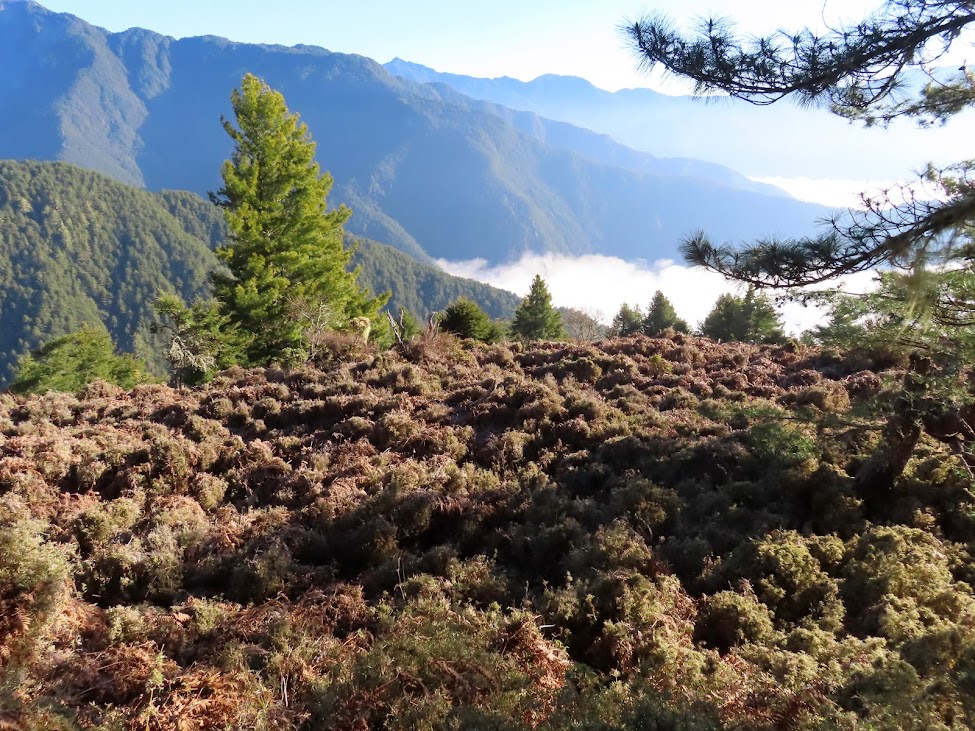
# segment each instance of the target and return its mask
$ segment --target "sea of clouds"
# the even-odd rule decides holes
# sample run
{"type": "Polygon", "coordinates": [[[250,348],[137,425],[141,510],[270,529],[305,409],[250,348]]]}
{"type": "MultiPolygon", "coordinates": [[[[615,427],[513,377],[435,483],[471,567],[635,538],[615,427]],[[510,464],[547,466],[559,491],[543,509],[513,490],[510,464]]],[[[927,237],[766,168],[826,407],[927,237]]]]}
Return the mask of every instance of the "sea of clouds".
{"type": "MultiPolygon", "coordinates": [[[[596,314],[607,325],[623,303],[639,306],[644,311],[658,289],[672,302],[678,314],[695,327],[704,319],[720,295],[725,293],[742,294],[742,286],[710,271],[677,263],[671,260],[627,262],[619,258],[599,255],[575,256],[527,254],[514,262],[493,266],[481,259],[465,261],[438,261],[439,266],[451,274],[483,282],[525,296],[536,273],[545,280],[556,306],[580,309],[596,314]]],[[[778,306],[789,334],[798,334],[822,321],[825,313],[819,308],[788,302],[778,306]]],[[[864,273],[846,278],[842,283],[847,291],[860,291],[869,286],[873,274],[864,273]]]]}
{"type": "MultiPolygon", "coordinates": [[[[545,280],[556,306],[585,310],[607,325],[624,302],[645,310],[658,289],[671,301],[679,315],[695,328],[707,316],[719,296],[725,293],[743,295],[744,287],[713,272],[667,259],[652,261],[627,261],[619,258],[594,254],[576,257],[554,254],[525,254],[518,261],[492,266],[482,259],[459,261],[439,260],[438,265],[448,273],[486,283],[525,296],[536,273],[545,280]]],[[[911,197],[930,199],[939,197],[941,191],[919,179],[907,182],[863,179],[760,178],[755,181],[777,185],[795,198],[839,208],[864,209],[864,196],[898,201],[911,197]]],[[[821,308],[788,301],[772,292],[788,334],[798,335],[824,321],[827,313],[821,308]]],[[[854,293],[870,290],[875,280],[874,272],[863,272],[840,278],[824,286],[854,293]]]]}

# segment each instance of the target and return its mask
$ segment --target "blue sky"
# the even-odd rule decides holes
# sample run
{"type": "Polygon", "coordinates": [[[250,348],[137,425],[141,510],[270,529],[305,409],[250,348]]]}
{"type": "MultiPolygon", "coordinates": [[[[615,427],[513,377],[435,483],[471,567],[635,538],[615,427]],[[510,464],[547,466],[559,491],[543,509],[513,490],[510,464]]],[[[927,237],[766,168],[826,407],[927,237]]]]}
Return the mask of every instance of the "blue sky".
{"type": "Polygon", "coordinates": [[[361,54],[383,63],[397,56],[444,71],[485,77],[510,76],[526,81],[546,73],[580,76],[607,90],[638,86],[661,88],[660,82],[637,71],[635,59],[624,47],[617,27],[625,20],[635,18],[652,9],[661,9],[680,21],[711,14],[735,17],[743,32],[758,33],[825,21],[852,20],[879,3],[862,0],[807,0],[739,2],[732,0],[549,0],[495,0],[491,3],[459,2],[455,0],[342,0],[131,0],[40,0],[48,9],[71,13],[113,31],[142,27],[176,37],[213,34],[244,42],[319,45],[334,51],[361,54]]]}

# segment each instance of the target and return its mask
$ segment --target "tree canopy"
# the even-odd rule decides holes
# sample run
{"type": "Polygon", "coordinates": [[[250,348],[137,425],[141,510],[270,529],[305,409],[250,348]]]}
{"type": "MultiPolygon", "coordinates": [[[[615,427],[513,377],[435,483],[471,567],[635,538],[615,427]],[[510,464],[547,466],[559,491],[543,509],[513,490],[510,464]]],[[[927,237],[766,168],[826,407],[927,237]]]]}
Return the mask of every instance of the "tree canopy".
{"type": "Polygon", "coordinates": [[[615,315],[610,326],[610,333],[620,336],[627,336],[640,333],[653,337],[658,335],[667,328],[671,328],[679,332],[689,332],[689,327],[686,321],[679,317],[671,302],[659,289],[654,295],[645,314],[639,306],[633,306],[624,302],[615,315]]]}
{"type": "Polygon", "coordinates": [[[152,380],[144,363],[130,354],[117,354],[110,333],[102,327],[86,325],[77,331],[57,338],[21,359],[16,376],[9,389],[16,393],[44,393],[49,391],[76,392],[94,380],[102,380],[124,388],[129,388],[152,380]]]}
{"type": "Polygon", "coordinates": [[[357,316],[375,317],[386,298],[369,296],[356,285],[357,270],[348,270],[353,251],[343,246],[343,225],[352,213],[345,206],[329,211],[326,204],[333,180],[315,161],[315,145],[305,124],[288,110],[283,96],[249,73],[231,99],[237,125],[223,119],[224,128],[235,144],[235,151],[222,168],[223,186],[212,200],[226,211],[230,241],[217,249],[217,255],[227,266],[230,273],[214,275],[214,293],[233,323],[252,337],[245,351],[248,362],[254,364],[301,359],[304,353],[304,335],[307,325],[297,313],[319,310],[323,303],[335,315],[337,327],[357,316]]]}
{"type": "Polygon", "coordinates": [[[439,316],[439,324],[442,330],[452,333],[463,338],[468,338],[484,342],[497,342],[502,339],[504,332],[502,327],[493,321],[476,302],[462,296],[449,305],[439,316]]]}
{"type": "Polygon", "coordinates": [[[649,306],[642,324],[642,331],[649,336],[655,336],[667,328],[671,328],[679,332],[688,332],[689,328],[687,322],[679,317],[671,302],[661,291],[657,289],[649,306]]]}
{"type": "Polygon", "coordinates": [[[639,306],[632,306],[625,302],[623,302],[614,317],[610,326],[610,331],[613,335],[622,336],[632,335],[641,332],[643,327],[644,315],[639,306]]]}
{"type": "Polygon", "coordinates": [[[743,297],[727,294],[721,295],[701,325],[701,334],[714,340],[759,343],[770,343],[782,341],[785,336],[780,317],[769,299],[750,286],[743,297]]]}
{"type": "Polygon", "coordinates": [[[169,338],[169,345],[166,355],[174,385],[198,385],[208,380],[216,370],[227,368],[240,361],[242,348],[248,338],[229,322],[229,318],[220,312],[220,303],[212,299],[199,299],[189,306],[176,294],[162,294],[154,301],[154,308],[161,322],[156,325],[157,330],[167,331],[169,338]]]}

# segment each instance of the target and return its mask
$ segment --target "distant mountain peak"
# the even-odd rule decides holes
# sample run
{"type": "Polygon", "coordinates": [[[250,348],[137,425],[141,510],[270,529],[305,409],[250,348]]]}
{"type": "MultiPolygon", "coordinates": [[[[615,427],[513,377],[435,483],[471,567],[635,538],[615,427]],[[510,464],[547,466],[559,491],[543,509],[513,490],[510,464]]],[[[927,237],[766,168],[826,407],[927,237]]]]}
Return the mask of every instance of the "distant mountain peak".
{"type": "Polygon", "coordinates": [[[407,67],[418,70],[436,71],[430,67],[403,59],[397,56],[385,64],[382,64],[387,67],[407,67]]]}
{"type": "Polygon", "coordinates": [[[33,0],[0,0],[0,12],[14,8],[23,9],[28,9],[36,11],[42,11],[48,13],[52,13],[49,10],[33,0]]]}

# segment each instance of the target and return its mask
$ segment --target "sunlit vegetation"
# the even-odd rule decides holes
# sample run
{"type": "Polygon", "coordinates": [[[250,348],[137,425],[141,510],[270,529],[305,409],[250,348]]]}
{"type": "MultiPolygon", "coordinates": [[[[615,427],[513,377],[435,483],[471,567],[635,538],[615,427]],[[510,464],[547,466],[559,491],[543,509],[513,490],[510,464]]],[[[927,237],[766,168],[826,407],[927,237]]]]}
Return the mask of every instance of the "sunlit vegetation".
{"type": "Polygon", "coordinates": [[[77,395],[0,396],[0,721],[15,728],[616,729],[963,729],[975,724],[975,561],[975,501],[969,476],[945,447],[924,437],[886,502],[865,507],[852,479],[877,441],[880,411],[896,392],[897,373],[867,359],[849,366],[833,352],[799,345],[722,344],[669,331],[657,340],[639,335],[592,344],[482,344],[429,334],[392,351],[362,347],[321,370],[231,369],[196,391],[152,385],[126,390],[96,382],[77,395]]]}

